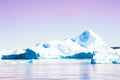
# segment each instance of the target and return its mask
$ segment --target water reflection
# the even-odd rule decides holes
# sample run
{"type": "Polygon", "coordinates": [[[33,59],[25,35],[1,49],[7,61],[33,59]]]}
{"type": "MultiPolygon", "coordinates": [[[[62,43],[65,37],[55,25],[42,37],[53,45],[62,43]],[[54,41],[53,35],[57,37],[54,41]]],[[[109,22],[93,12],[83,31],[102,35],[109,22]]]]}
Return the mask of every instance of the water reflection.
{"type": "Polygon", "coordinates": [[[0,79],[3,80],[108,80],[119,80],[120,78],[120,68],[119,70],[120,65],[119,64],[114,65],[110,64],[97,64],[95,65],[89,64],[89,60],[70,60],[66,59],[68,60],[37,60],[32,62],[34,63],[29,63],[29,61],[23,61],[21,64],[21,61],[11,62],[13,61],[8,61],[7,64],[3,64],[6,62],[1,62],[0,67],[0,71],[1,71],[0,75],[0,79]]]}
{"type": "Polygon", "coordinates": [[[90,80],[90,74],[89,76],[90,72],[90,66],[89,62],[83,61],[84,62],[80,62],[79,68],[81,69],[79,71],[80,75],[80,79],[78,80],[90,80]]]}
{"type": "Polygon", "coordinates": [[[26,64],[25,67],[25,77],[24,75],[25,79],[26,80],[31,80],[32,78],[32,64],[30,63],[28,64],[26,64]]]}

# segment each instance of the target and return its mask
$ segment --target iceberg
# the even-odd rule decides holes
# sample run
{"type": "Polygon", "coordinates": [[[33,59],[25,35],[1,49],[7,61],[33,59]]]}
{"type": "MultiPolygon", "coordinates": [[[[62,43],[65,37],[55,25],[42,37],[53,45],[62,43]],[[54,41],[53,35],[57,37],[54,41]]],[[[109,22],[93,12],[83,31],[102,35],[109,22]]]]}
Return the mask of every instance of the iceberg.
{"type": "Polygon", "coordinates": [[[79,45],[86,48],[88,51],[92,53],[93,51],[93,56],[91,60],[91,63],[94,64],[98,64],[96,63],[103,64],[101,63],[112,64],[119,64],[120,62],[120,51],[116,50],[113,49],[106,45],[101,37],[96,34],[91,30],[88,30],[84,31],[79,37],[72,39],[75,41],[73,42],[78,42],[79,45]]]}
{"type": "Polygon", "coordinates": [[[22,53],[26,52],[25,51],[25,49],[0,49],[0,57],[1,59],[3,55],[8,55],[17,54],[15,55],[22,53]]]}
{"type": "Polygon", "coordinates": [[[91,60],[91,63],[94,64],[120,64],[120,53],[114,50],[113,51],[109,50],[104,50],[106,51],[96,51],[95,54],[91,60]]]}
{"type": "Polygon", "coordinates": [[[38,44],[35,45],[35,46],[25,49],[0,49],[0,58],[3,59],[67,59],[91,59],[91,63],[94,64],[98,64],[96,63],[102,64],[102,63],[119,64],[120,62],[120,50],[116,50],[107,46],[101,37],[96,34],[91,30],[89,29],[90,30],[83,31],[79,36],[65,39],[63,40],[54,40],[38,44]]]}
{"type": "Polygon", "coordinates": [[[37,53],[29,49],[26,49],[24,53],[15,54],[15,53],[7,55],[2,55],[1,59],[4,60],[8,59],[6,60],[10,59],[8,60],[13,59],[26,59],[24,60],[33,59],[37,59],[41,56],[39,54],[35,54],[37,53]]]}
{"type": "Polygon", "coordinates": [[[78,59],[84,59],[82,58],[88,59],[88,58],[93,60],[96,57],[94,57],[97,53],[95,52],[93,51],[105,51],[103,50],[107,51],[105,49],[109,47],[104,43],[104,42],[101,37],[100,37],[93,32],[91,31],[93,30],[86,30],[77,37],[73,38],[68,38],[64,40],[55,40],[43,43],[39,45],[35,45],[37,46],[31,48],[31,50],[35,51],[35,52],[40,54],[41,57],[39,58],[71,58],[69,59],[73,58],[76,59],[80,58],[78,59]],[[93,52],[94,52],[94,55],[93,57],[93,52]],[[89,53],[91,54],[88,54],[89,53]]]}

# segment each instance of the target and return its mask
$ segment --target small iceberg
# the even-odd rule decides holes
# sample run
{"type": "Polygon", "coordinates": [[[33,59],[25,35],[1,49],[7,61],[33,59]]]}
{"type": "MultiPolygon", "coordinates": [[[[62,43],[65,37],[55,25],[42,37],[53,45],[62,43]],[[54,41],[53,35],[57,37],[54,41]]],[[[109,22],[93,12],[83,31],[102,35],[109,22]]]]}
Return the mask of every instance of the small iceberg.
{"type": "Polygon", "coordinates": [[[91,60],[91,64],[120,64],[120,54],[115,51],[110,51],[112,52],[108,51],[103,51],[101,52],[96,52],[92,59],[91,60]]]}

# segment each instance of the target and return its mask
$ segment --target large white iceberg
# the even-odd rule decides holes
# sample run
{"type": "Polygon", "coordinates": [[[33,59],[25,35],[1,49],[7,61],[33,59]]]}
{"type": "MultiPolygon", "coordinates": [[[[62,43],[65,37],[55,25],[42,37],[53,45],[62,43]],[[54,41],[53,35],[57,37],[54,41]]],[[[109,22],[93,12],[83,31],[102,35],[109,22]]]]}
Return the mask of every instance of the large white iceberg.
{"type": "Polygon", "coordinates": [[[3,58],[3,57],[6,58],[12,58],[10,57],[14,58],[12,54],[17,54],[15,55],[14,55],[16,59],[17,58],[20,58],[22,56],[24,58],[29,59],[33,58],[34,59],[38,58],[43,59],[50,58],[54,59],[52,58],[67,58],[65,57],[70,58],[87,58],[87,57],[91,58],[91,63],[95,64],[96,63],[120,63],[120,50],[115,50],[106,45],[102,39],[102,38],[97,35],[93,32],[91,31],[93,30],[87,30],[85,31],[78,36],[73,38],[68,38],[64,40],[54,40],[50,41],[35,45],[34,47],[30,47],[29,49],[15,49],[17,50],[9,49],[10,50],[6,49],[0,49],[0,57],[3,58]],[[30,56],[33,56],[34,54],[35,58],[30,56]],[[91,56],[92,53],[92,58],[91,56]]]}

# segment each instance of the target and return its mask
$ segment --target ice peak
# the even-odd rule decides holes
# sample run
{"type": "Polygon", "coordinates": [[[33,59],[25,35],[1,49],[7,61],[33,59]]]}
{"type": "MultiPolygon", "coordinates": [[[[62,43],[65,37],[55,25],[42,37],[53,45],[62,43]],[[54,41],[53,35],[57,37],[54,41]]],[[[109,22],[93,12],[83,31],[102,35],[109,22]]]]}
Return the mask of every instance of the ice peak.
{"type": "Polygon", "coordinates": [[[87,30],[83,31],[76,39],[76,43],[77,41],[79,45],[84,47],[88,47],[95,44],[102,43],[103,46],[104,43],[101,37],[100,37],[96,34],[90,29],[87,30]]]}
{"type": "Polygon", "coordinates": [[[88,38],[93,37],[97,39],[102,39],[90,29],[87,30],[82,32],[84,33],[80,34],[79,38],[80,36],[81,40],[82,38],[87,39],[85,38],[90,39],[88,38]]]}

